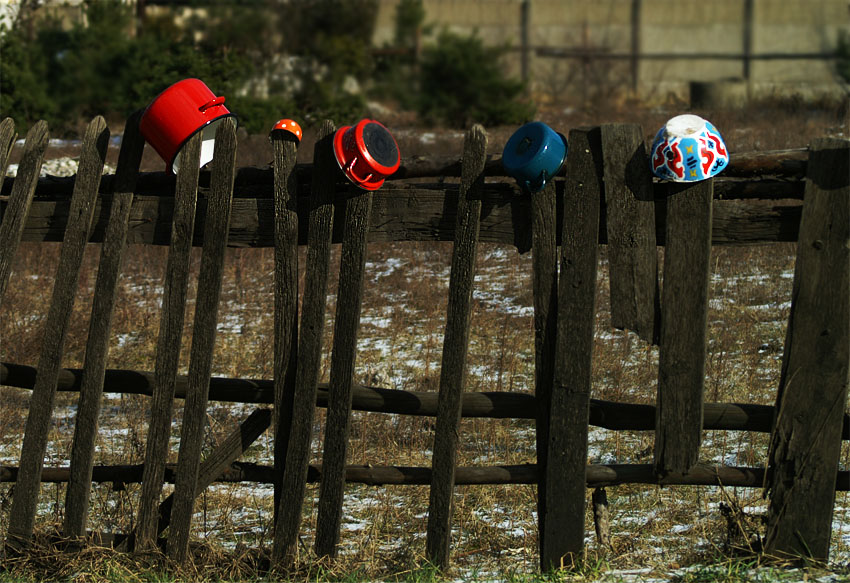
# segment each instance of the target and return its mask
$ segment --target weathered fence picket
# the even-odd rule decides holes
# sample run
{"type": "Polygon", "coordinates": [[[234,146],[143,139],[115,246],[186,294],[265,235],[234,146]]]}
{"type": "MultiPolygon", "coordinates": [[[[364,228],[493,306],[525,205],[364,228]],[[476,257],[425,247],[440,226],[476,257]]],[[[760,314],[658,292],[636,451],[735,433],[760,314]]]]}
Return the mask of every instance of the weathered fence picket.
{"type": "Polygon", "coordinates": [[[549,181],[543,190],[531,195],[532,244],[533,276],[532,280],[534,316],[535,360],[535,380],[534,393],[537,406],[536,431],[537,464],[540,471],[537,488],[538,502],[538,534],[541,548],[545,548],[546,490],[546,469],[549,441],[549,413],[551,404],[557,319],[558,251],[557,242],[557,205],[555,179],[549,181]]]}
{"type": "Polygon", "coordinates": [[[37,184],[45,149],[48,143],[48,130],[46,122],[40,121],[30,128],[25,141],[24,149],[14,184],[0,224],[0,302],[2,302],[11,271],[12,263],[23,233],[37,184]]]}
{"type": "Polygon", "coordinates": [[[426,556],[431,563],[441,568],[447,567],[449,562],[452,508],[462,396],[466,378],[466,365],[474,274],[481,208],[478,192],[484,180],[483,171],[488,138],[483,127],[475,124],[467,133],[464,145],[461,187],[457,205],[457,219],[455,241],[452,255],[447,313],[441,365],[438,405],[432,460],[432,470],[426,540],[426,556]]]}
{"type": "Polygon", "coordinates": [[[782,558],[804,556],[821,562],[828,559],[835,489],[841,446],[842,424],[850,381],[850,222],[850,140],[822,139],[812,144],[806,183],[806,202],[801,222],[790,314],[777,399],[777,413],[768,462],[772,471],[766,483],[770,493],[765,549],[767,553],[782,558]]]}
{"type": "Polygon", "coordinates": [[[658,387],[657,392],[657,424],[655,446],[655,462],[657,471],[662,474],[671,471],[685,473],[697,463],[702,431],[703,401],[707,336],[708,295],[709,288],[713,191],[713,178],[690,185],[671,185],[667,200],[666,235],[662,297],[658,387]]]}
{"type": "Polygon", "coordinates": [[[561,225],[562,245],[560,250],[553,383],[548,422],[549,432],[545,477],[546,512],[544,537],[540,556],[542,569],[550,569],[579,562],[584,543],[584,516],[585,510],[588,418],[590,409],[591,374],[597,269],[597,256],[601,193],[600,128],[572,130],[569,135],[571,151],[567,164],[563,203],[563,217],[561,225]]]}
{"type": "Polygon", "coordinates": [[[315,549],[318,556],[335,556],[340,533],[345,482],[345,467],[349,432],[359,325],[365,275],[366,246],[372,208],[372,191],[358,189],[346,202],[344,232],[340,255],[340,266],[332,351],[323,461],[323,478],[320,485],[315,549]]]}
{"type": "Polygon", "coordinates": [[[314,150],[315,170],[312,189],[306,265],[306,276],[301,318],[291,427],[287,448],[277,522],[274,536],[272,556],[273,563],[284,567],[293,564],[297,551],[298,534],[302,519],[301,512],[305,493],[311,450],[311,443],[316,396],[321,366],[322,340],[325,318],[330,258],[330,247],[334,212],[333,199],[338,168],[331,148],[335,127],[332,121],[327,120],[322,123],[314,150]]]}
{"type": "Polygon", "coordinates": [[[5,176],[10,155],[15,141],[17,137],[13,118],[7,117],[0,122],[0,176],[5,176]]]}
{"type": "Polygon", "coordinates": [[[95,447],[109,344],[109,336],[117,291],[117,285],[126,245],[129,214],[145,141],[137,128],[141,112],[137,112],[129,117],[125,125],[111,200],[109,221],[101,252],[95,288],[85,355],[84,370],[78,405],[70,460],[71,474],[65,498],[64,535],[70,537],[82,537],[85,533],[89,507],[95,447]]]}
{"type": "Polygon", "coordinates": [[[195,498],[199,492],[197,484],[207,417],[208,394],[215,342],[219,301],[223,274],[236,160],[236,125],[233,118],[227,118],[218,127],[215,137],[211,192],[207,207],[204,244],[200,268],[189,367],[189,381],[183,415],[174,497],[167,550],[170,559],[179,562],[185,561],[188,552],[189,534],[195,498]]]}
{"type": "Polygon", "coordinates": [[[9,517],[7,544],[17,552],[27,547],[32,537],[41,479],[57,383],[67,332],[76,295],[80,269],[93,216],[109,140],[109,131],[103,117],[97,116],[90,122],[84,135],[78,172],[71,204],[70,219],[60,253],[51,302],[46,321],[37,374],[29,407],[21,453],[19,472],[9,517]]]}
{"type": "Polygon", "coordinates": [[[602,124],[601,129],[602,151],[604,164],[606,217],[610,287],[611,321],[614,328],[633,330],[642,339],[655,343],[658,338],[658,313],[659,307],[655,216],[652,180],[641,127],[636,124],[602,124]]]}
{"type": "Polygon", "coordinates": [[[159,335],[157,344],[154,391],[151,406],[151,420],[148,431],[144,466],[145,470],[137,515],[135,549],[143,551],[155,547],[159,500],[162,490],[164,469],[168,456],[168,447],[171,431],[175,380],[178,368],[189,274],[189,266],[197,196],[200,154],[202,135],[197,132],[184,146],[181,155],[181,164],[178,170],[174,198],[174,211],[171,232],[171,241],[166,267],[159,335]]]}
{"type": "Polygon", "coordinates": [[[274,522],[277,523],[286,453],[291,429],[297,352],[298,317],[298,217],[296,209],[297,186],[294,172],[298,142],[294,134],[281,130],[273,130],[270,137],[274,154],[274,254],[275,260],[274,293],[274,465],[276,474],[274,502],[274,522]]]}
{"type": "MultiPolygon", "coordinates": [[[[251,481],[275,484],[272,567],[290,567],[295,561],[307,483],[320,482],[316,555],[332,557],[338,544],[345,483],[430,485],[426,558],[438,568],[449,566],[453,487],[462,484],[537,484],[541,568],[577,565],[583,553],[587,488],[593,488],[593,513],[600,545],[608,545],[606,487],[623,484],[766,486],[770,496],[766,551],[781,558],[827,559],[835,490],[850,490],[850,472],[838,470],[838,451],[850,435],[850,417],[844,412],[850,368],[850,141],[827,140],[814,143],[807,159],[802,151],[735,156],[724,177],[684,186],[653,183],[639,125],[610,125],[572,130],[565,174],[529,197],[505,180],[484,181],[484,176],[503,177],[500,158],[486,155],[487,137],[481,125],[467,133],[462,161],[410,158],[393,178],[460,175],[460,184],[386,184],[379,192],[363,192],[341,181],[331,147],[334,123],[323,123],[311,165],[295,165],[296,141],[284,132],[273,132],[274,168],[235,170],[235,125],[221,126],[211,173],[197,169],[200,138],[188,141],[173,199],[162,191],[176,187],[172,176],[137,173],[142,146],[135,117],[128,120],[116,175],[100,178],[108,131],[99,117],[89,126],[76,179],[37,180],[48,130],[42,121],[28,133],[18,174],[0,201],[0,301],[8,279],[19,240],[64,240],[39,367],[0,362],[0,384],[33,390],[20,467],[0,466],[0,482],[17,481],[6,545],[13,553],[29,543],[40,482],[68,482],[64,536],[83,537],[91,481],[143,482],[136,528],[126,535],[90,537],[126,548],[152,549],[168,527],[167,553],[179,562],[187,558],[193,501],[213,481],[251,481]],[[790,322],[776,406],[703,402],[710,245],[793,240],[799,237],[790,322]],[[367,241],[454,240],[439,392],[404,391],[355,385],[354,373],[367,241]],[[476,247],[483,240],[510,244],[533,253],[535,395],[464,391],[476,247]],[[217,306],[227,245],[275,246],[274,379],[211,378],[217,306]],[[155,372],[105,369],[111,315],[125,241],[161,244],[170,243],[155,372]],[[590,399],[598,249],[608,242],[613,324],[661,345],[657,406],[590,399]],[[432,467],[345,465],[351,409],[437,417],[432,467]],[[151,394],[152,417],[144,464],[94,467],[92,454],[101,392],[151,394]],[[461,417],[533,418],[537,425],[537,464],[456,467],[461,417]],[[61,369],[62,345],[85,241],[104,241],[84,369],[61,369]],[[702,428],[773,432],[767,469],[698,463],[702,428]],[[648,464],[587,464],[588,426],[656,432],[656,459],[648,464]],[[81,395],[70,468],[42,468],[49,416],[55,391],[80,391],[81,395]],[[200,463],[204,419],[209,399],[275,405],[256,410],[200,463]],[[177,375],[192,245],[204,246],[188,376],[177,375]],[[342,242],[330,383],[319,383],[332,242],[342,242]],[[274,422],[274,467],[235,461],[274,422]],[[178,463],[166,463],[174,398],[187,399],[178,463]],[[313,423],[316,406],[328,408],[322,466],[311,464],[313,423]],[[302,315],[298,326],[298,245],[308,244],[302,315]],[[788,197],[804,200],[806,204],[771,206],[740,199],[788,197]],[[666,245],[662,297],[659,291],[656,244],[666,245]],[[175,493],[159,502],[163,482],[175,482],[175,493]],[[760,172],[783,177],[777,180],[739,180],[760,172]],[[197,208],[200,230],[195,227],[197,195],[210,200],[197,208]],[[297,196],[309,182],[312,196],[297,196]],[[33,204],[35,188],[46,190],[33,204]]],[[[0,167],[7,162],[13,127],[8,119],[0,123],[0,167]]]]}

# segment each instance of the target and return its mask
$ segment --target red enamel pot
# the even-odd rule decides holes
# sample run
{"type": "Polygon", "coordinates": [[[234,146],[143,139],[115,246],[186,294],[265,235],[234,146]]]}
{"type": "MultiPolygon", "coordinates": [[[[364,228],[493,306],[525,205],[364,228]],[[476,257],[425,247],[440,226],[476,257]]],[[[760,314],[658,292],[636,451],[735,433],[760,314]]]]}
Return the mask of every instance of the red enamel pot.
{"type": "Polygon", "coordinates": [[[345,126],[336,131],[333,141],[333,148],[336,159],[345,176],[357,186],[367,190],[375,190],[381,187],[385,179],[397,171],[400,165],[400,155],[397,143],[385,126],[374,120],[364,119],[353,126],[345,126]]]}
{"type": "Polygon", "coordinates": [[[198,132],[203,132],[200,161],[200,167],[213,160],[215,132],[219,124],[226,118],[234,115],[224,105],[225,97],[215,95],[200,79],[190,78],[175,83],[162,92],[148,105],[140,120],[140,131],[144,137],[164,160],[168,170],[176,173],[180,166],[181,151],[186,142],[198,132]]]}

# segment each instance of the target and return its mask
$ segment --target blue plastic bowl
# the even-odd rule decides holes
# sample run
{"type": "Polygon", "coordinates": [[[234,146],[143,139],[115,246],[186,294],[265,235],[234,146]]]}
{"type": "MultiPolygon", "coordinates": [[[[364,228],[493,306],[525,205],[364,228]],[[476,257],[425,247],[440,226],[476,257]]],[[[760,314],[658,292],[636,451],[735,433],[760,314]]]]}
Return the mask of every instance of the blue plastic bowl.
{"type": "Polygon", "coordinates": [[[520,127],[508,140],[503,151],[502,163],[506,172],[517,181],[521,189],[530,192],[537,192],[543,189],[548,182],[563,169],[568,149],[567,140],[560,134],[542,122],[530,122],[520,127]]]}

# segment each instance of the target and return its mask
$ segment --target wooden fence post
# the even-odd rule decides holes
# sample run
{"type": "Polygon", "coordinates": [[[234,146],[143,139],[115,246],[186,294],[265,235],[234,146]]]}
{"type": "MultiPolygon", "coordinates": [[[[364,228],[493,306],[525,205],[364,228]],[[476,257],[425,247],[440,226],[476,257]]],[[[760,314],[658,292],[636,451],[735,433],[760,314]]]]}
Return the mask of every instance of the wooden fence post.
{"type": "Polygon", "coordinates": [[[850,214],[850,140],[822,139],[812,143],[794,279],[792,300],[776,408],[777,414],[769,456],[768,488],[770,495],[765,552],[781,558],[810,558],[820,562],[828,559],[836,479],[840,458],[842,424],[850,379],[850,214]]]}
{"type": "Polygon", "coordinates": [[[555,343],[556,339],[558,270],[556,185],[554,180],[550,180],[543,191],[531,194],[532,248],[532,271],[534,314],[535,365],[536,438],[538,473],[537,499],[539,545],[541,549],[545,547],[546,489],[546,470],[549,435],[549,420],[552,392],[555,343]]]}
{"type": "Polygon", "coordinates": [[[321,126],[314,151],[314,174],[312,186],[305,286],[299,336],[298,361],[296,367],[295,395],[292,411],[292,421],[287,450],[278,516],[273,543],[272,564],[287,569],[295,560],[309,464],[317,388],[321,366],[322,338],[324,327],[334,207],[335,181],[338,175],[332,147],[335,125],[327,119],[321,126]]]}
{"type": "Polygon", "coordinates": [[[179,563],[186,561],[194,500],[198,493],[197,484],[207,417],[207,408],[219,304],[234,182],[237,146],[235,121],[232,117],[224,120],[216,130],[210,195],[208,201],[205,225],[203,251],[200,267],[189,368],[187,393],[183,416],[171,521],[167,549],[168,557],[179,563]]]}
{"type": "Polygon", "coordinates": [[[580,562],[584,544],[586,495],[587,437],[590,401],[600,207],[603,186],[601,182],[601,141],[599,128],[572,130],[569,134],[570,152],[568,156],[563,204],[562,240],[557,305],[557,330],[554,363],[554,378],[549,415],[548,455],[546,465],[546,508],[544,544],[541,549],[541,568],[545,570],[573,566],[580,562]]]}
{"type": "Polygon", "coordinates": [[[713,177],[690,185],[669,183],[669,195],[667,199],[667,223],[662,297],[659,375],[657,394],[655,457],[656,470],[662,475],[671,472],[685,473],[697,463],[703,424],[703,395],[707,341],[707,322],[713,194],[713,177]]]}
{"type": "Polygon", "coordinates": [[[10,154],[17,136],[14,121],[11,117],[7,117],[0,122],[0,178],[5,178],[7,167],[10,154]]]}
{"type": "Polygon", "coordinates": [[[64,535],[70,537],[81,537],[85,535],[90,496],[95,447],[109,344],[109,337],[117,291],[117,285],[125,249],[129,217],[142,154],[145,142],[138,129],[141,111],[136,111],[126,122],[116,172],[108,225],[102,246],[92,306],[89,332],[86,347],[83,378],[77,412],[70,461],[71,474],[65,498],[64,535]]]}
{"type": "Polygon", "coordinates": [[[48,143],[48,130],[46,122],[40,120],[28,132],[21,161],[18,170],[0,228],[0,302],[2,302],[15,254],[19,245],[38,180],[45,150],[48,143]]]}
{"type": "Polygon", "coordinates": [[[274,485],[274,523],[277,524],[285,460],[291,427],[297,352],[298,315],[298,218],[296,205],[297,185],[295,170],[298,141],[292,133],[281,130],[273,130],[270,137],[274,154],[274,250],[275,272],[274,306],[274,465],[277,478],[274,485]]]}
{"type": "Polygon", "coordinates": [[[159,498],[161,494],[171,431],[175,382],[178,369],[189,273],[189,264],[193,238],[199,171],[200,152],[202,135],[199,131],[183,147],[175,191],[175,201],[171,233],[171,240],[166,268],[162,308],[155,367],[155,383],[151,405],[151,418],[147,438],[143,480],[138,509],[135,542],[136,550],[144,551],[155,548],[159,498]]]}
{"type": "Polygon", "coordinates": [[[370,224],[372,200],[372,192],[358,189],[357,193],[346,201],[345,217],[335,318],[327,413],[319,499],[315,548],[318,556],[335,556],[338,542],[344,496],[346,455],[350,424],[350,414],[352,403],[357,341],[364,282],[367,237],[370,224]]]}
{"type": "Polygon", "coordinates": [[[21,453],[20,467],[10,514],[7,541],[14,550],[19,550],[29,545],[32,535],[40,488],[41,475],[47,443],[55,394],[68,327],[76,294],[80,268],[92,221],[109,139],[109,131],[103,117],[97,116],[90,123],[84,136],[79,167],[72,196],[70,217],[60,255],[51,302],[45,325],[45,329],[35,385],[31,396],[21,453]]]}
{"type": "Polygon", "coordinates": [[[601,129],[605,184],[606,219],[610,276],[610,297],[612,326],[619,329],[629,329],[648,342],[657,342],[659,305],[656,238],[652,178],[642,130],[638,124],[603,124],[601,129]]]}
{"type": "Polygon", "coordinates": [[[471,304],[481,208],[478,193],[484,181],[483,169],[486,156],[487,136],[482,126],[475,124],[467,134],[464,145],[461,187],[459,195],[455,238],[452,259],[445,334],[443,347],[438,406],[432,461],[432,471],[426,541],[426,557],[433,564],[443,570],[448,566],[449,560],[452,506],[459,426],[461,417],[461,397],[465,382],[471,304]]]}

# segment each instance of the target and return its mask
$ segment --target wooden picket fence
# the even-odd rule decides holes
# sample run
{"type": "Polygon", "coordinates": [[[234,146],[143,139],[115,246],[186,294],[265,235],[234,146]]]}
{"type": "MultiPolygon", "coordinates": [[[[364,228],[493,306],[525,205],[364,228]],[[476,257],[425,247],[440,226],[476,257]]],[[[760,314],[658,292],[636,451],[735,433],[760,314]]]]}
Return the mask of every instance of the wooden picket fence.
{"type": "MultiPolygon", "coordinates": [[[[295,164],[297,144],[289,134],[273,131],[274,167],[235,169],[235,125],[228,120],[218,130],[211,172],[185,162],[177,176],[138,172],[143,146],[136,114],[127,121],[115,174],[101,177],[109,134],[103,118],[94,118],[84,136],[78,174],[74,178],[38,180],[48,133],[44,121],[29,129],[16,179],[6,179],[0,202],[0,303],[9,280],[12,259],[20,241],[63,241],[41,355],[37,364],[0,363],[0,383],[33,390],[19,467],[0,467],[1,481],[16,481],[5,543],[7,553],[18,553],[31,544],[41,481],[68,482],[63,536],[85,537],[91,481],[143,482],[134,531],[112,541],[120,549],[149,549],[161,544],[175,561],[187,559],[193,502],[215,480],[275,483],[274,563],[284,567],[294,563],[307,482],[320,480],[315,550],[320,557],[336,554],[345,484],[430,484],[426,555],[437,567],[449,565],[453,488],[460,484],[537,484],[541,569],[570,565],[580,558],[585,534],[586,488],[625,483],[714,485],[766,487],[770,498],[765,553],[827,560],[835,490],[850,490],[850,472],[838,472],[841,442],[850,438],[850,421],[845,413],[850,353],[850,140],[821,139],[807,149],[735,155],[722,176],[689,185],[660,184],[651,177],[642,128],[631,123],[570,130],[566,172],[536,195],[523,195],[504,175],[498,156],[488,156],[486,130],[476,125],[467,134],[461,159],[410,157],[380,191],[363,191],[342,180],[332,153],[333,122],[322,123],[312,164],[295,164]],[[711,245],[798,241],[792,303],[776,407],[703,402],[711,245]],[[353,377],[367,241],[449,240],[454,241],[439,393],[415,393],[355,385],[353,377]],[[464,392],[476,250],[479,241],[500,242],[533,253],[535,394],[464,392]],[[275,247],[274,380],[210,378],[225,249],[227,245],[275,247]],[[106,370],[111,319],[126,243],[169,244],[155,371],[106,370]],[[658,397],[655,407],[590,399],[598,245],[608,245],[612,325],[659,345],[658,397]],[[344,465],[352,409],[437,417],[431,468],[344,465]],[[474,416],[536,419],[537,465],[456,467],[460,418],[474,416]],[[150,394],[152,415],[143,465],[94,467],[93,454],[103,390],[150,394]],[[88,242],[103,242],[84,366],[79,370],[62,369],[60,364],[83,251],[88,242]],[[698,462],[702,429],[772,432],[771,446],[763,467],[709,466],[698,462]],[[655,429],[654,463],[587,465],[587,437],[589,424],[615,429],[655,429]],[[43,467],[55,391],[80,391],[70,468],[43,467]],[[209,398],[274,405],[259,407],[201,463],[202,430],[209,398]],[[188,377],[177,375],[191,247],[203,246],[188,377]],[[331,245],[341,243],[340,280],[328,384],[319,382],[331,245]],[[273,468],[233,462],[273,423],[276,430],[273,468]],[[186,399],[177,466],[165,464],[174,398],[186,399]],[[309,464],[315,406],[328,407],[322,467],[309,464]],[[307,245],[305,289],[298,290],[298,245],[307,245]],[[404,179],[458,175],[461,180],[427,184],[404,179]],[[656,245],[665,245],[662,297],[656,245]],[[160,500],[165,480],[175,482],[174,494],[160,500]],[[798,204],[768,205],[768,199],[796,199],[798,204]]],[[[15,136],[11,119],[0,123],[0,169],[4,173],[15,136]]],[[[200,157],[198,136],[186,144],[186,160],[200,157]]]]}

